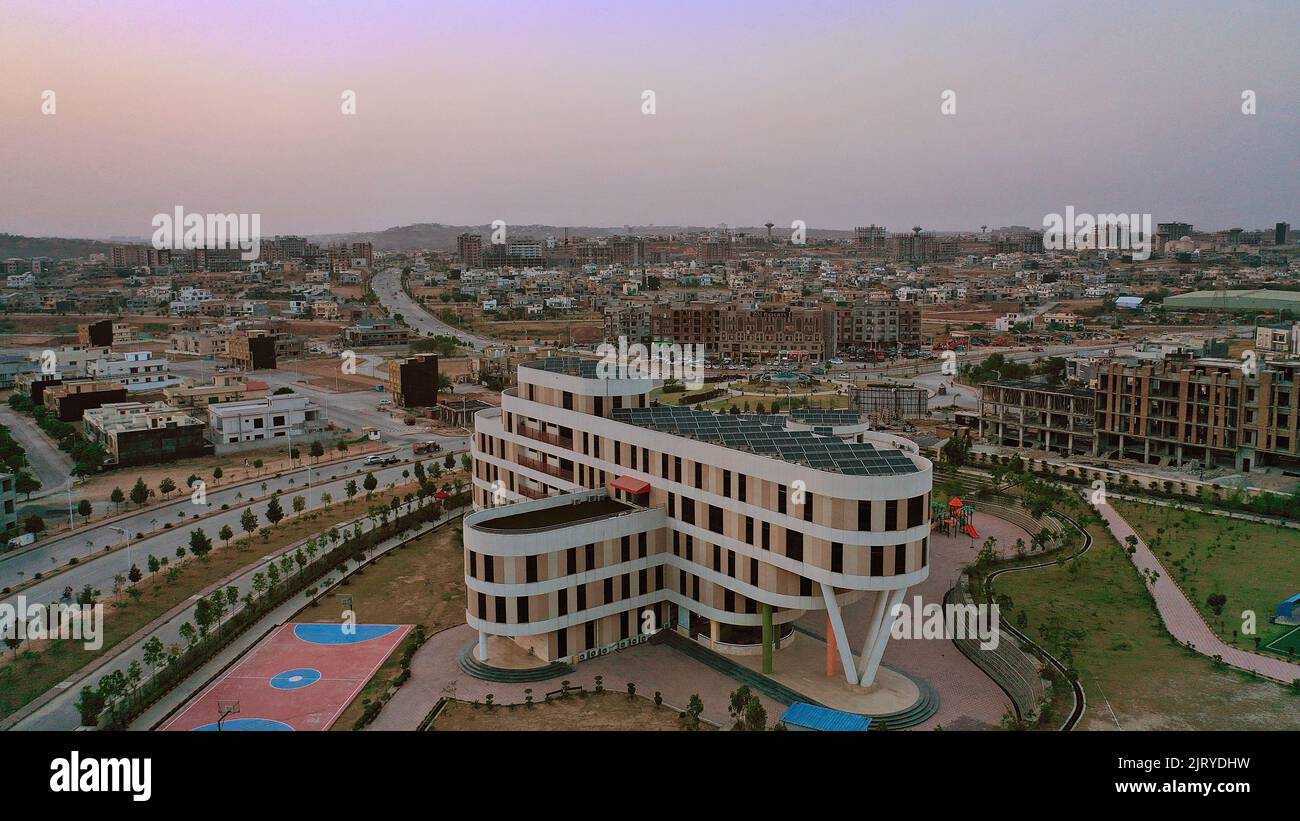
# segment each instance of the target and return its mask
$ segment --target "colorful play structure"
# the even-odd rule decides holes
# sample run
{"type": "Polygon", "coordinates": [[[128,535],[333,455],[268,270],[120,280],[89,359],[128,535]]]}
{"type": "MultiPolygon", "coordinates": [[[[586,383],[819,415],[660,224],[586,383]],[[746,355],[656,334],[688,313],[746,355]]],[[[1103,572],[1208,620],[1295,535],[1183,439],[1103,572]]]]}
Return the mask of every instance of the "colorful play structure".
{"type": "Polygon", "coordinates": [[[965,503],[960,498],[954,497],[946,503],[936,501],[932,502],[932,511],[931,515],[932,531],[948,536],[953,536],[961,532],[975,540],[981,537],[974,526],[975,507],[965,503]]]}

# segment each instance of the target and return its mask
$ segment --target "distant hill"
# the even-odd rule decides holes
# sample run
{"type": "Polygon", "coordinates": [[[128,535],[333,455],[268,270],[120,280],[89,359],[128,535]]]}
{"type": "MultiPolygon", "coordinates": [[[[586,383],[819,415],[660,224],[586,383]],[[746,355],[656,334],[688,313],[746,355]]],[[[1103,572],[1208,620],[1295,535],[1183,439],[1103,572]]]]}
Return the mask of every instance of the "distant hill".
{"type": "Polygon", "coordinates": [[[109,253],[112,244],[96,240],[49,237],[29,237],[18,235],[0,233],[0,259],[15,257],[25,258],[36,257],[48,257],[58,259],[85,257],[95,253],[109,253]]]}

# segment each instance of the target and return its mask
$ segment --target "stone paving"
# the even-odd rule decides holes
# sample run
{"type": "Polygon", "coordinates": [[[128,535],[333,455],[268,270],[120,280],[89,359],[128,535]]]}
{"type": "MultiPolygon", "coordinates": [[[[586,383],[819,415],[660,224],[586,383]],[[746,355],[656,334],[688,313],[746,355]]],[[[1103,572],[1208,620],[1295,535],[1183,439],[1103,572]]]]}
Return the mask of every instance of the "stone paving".
{"type": "MultiPolygon", "coordinates": [[[[475,630],[463,624],[432,635],[413,657],[410,678],[394,695],[368,730],[415,730],[439,698],[444,696],[480,701],[490,692],[498,704],[524,702],[526,688],[531,688],[534,699],[541,700],[547,691],[560,689],[562,679],[593,690],[596,676],[602,676],[605,689],[624,692],[629,681],[636,684],[637,692],[652,697],[659,690],[665,703],[683,711],[692,694],[698,694],[706,707],[702,718],[725,727],[730,725],[727,709],[730,694],[740,683],[668,647],[645,643],[577,665],[575,673],[546,681],[524,684],[485,682],[462,673],[455,660],[463,648],[478,638],[475,630]]],[[[771,724],[784,712],[785,706],[760,695],[771,724]]]]}
{"type": "MultiPolygon", "coordinates": [[[[1009,698],[984,672],[963,655],[951,641],[890,639],[883,658],[884,662],[924,679],[938,692],[940,700],[940,712],[915,729],[928,730],[940,725],[948,729],[978,729],[996,726],[1011,705],[1009,698]]],[[[932,535],[930,543],[931,568],[928,580],[908,591],[907,602],[918,594],[924,603],[943,603],[943,597],[953,586],[962,567],[973,562],[984,541],[991,537],[997,539],[996,551],[1003,556],[1014,555],[1016,538],[1030,542],[1030,536],[1017,526],[986,514],[975,513],[975,527],[981,537],[932,535]]],[[[863,635],[867,615],[862,613],[857,635],[863,635]]]]}
{"type": "Polygon", "coordinates": [[[1196,608],[1172,579],[1141,537],[1110,504],[1098,506],[1098,511],[1119,544],[1126,546],[1126,538],[1131,535],[1137,537],[1136,552],[1130,557],[1139,571],[1153,571],[1159,575],[1154,585],[1149,585],[1161,618],[1168,632],[1180,642],[1193,644],[1196,651],[1209,657],[1219,655],[1229,665],[1289,684],[1300,678],[1300,664],[1251,652],[1227,644],[1212,631],[1196,608]]]}

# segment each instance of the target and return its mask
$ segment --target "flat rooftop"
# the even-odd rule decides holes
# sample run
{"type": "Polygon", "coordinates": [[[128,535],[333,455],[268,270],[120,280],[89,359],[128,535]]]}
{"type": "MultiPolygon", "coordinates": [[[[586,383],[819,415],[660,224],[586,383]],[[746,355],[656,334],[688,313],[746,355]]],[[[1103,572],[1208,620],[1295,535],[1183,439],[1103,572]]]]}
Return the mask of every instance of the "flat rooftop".
{"type": "Polygon", "coordinates": [[[825,471],[850,475],[883,476],[910,474],[920,471],[912,459],[899,450],[878,448],[870,444],[845,442],[833,437],[820,436],[808,431],[789,431],[779,424],[772,424],[756,419],[671,406],[614,409],[612,418],[617,421],[738,450],[763,455],[825,471]]]}
{"type": "Polygon", "coordinates": [[[599,360],[574,357],[548,357],[543,359],[535,360],[521,364],[520,367],[593,379],[597,378],[596,368],[599,360]]]}
{"type": "Polygon", "coordinates": [[[547,529],[565,526],[588,520],[597,519],[632,511],[637,508],[611,498],[606,497],[567,504],[559,504],[536,510],[518,513],[487,520],[475,526],[482,530],[493,531],[518,531],[547,529]]]}

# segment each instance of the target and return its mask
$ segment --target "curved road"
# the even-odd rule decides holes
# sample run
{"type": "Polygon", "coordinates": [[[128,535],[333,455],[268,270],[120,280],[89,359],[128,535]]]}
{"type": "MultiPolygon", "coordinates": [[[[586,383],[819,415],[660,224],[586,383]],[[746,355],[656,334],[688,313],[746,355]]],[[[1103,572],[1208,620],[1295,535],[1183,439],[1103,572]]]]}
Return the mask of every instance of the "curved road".
{"type": "Polygon", "coordinates": [[[401,314],[407,325],[416,330],[422,335],[444,335],[456,337],[464,345],[475,350],[480,350],[489,345],[496,344],[492,340],[463,331],[435,318],[424,308],[413,300],[402,288],[402,278],[401,269],[389,268],[374,276],[370,286],[390,315],[401,314]]]}

